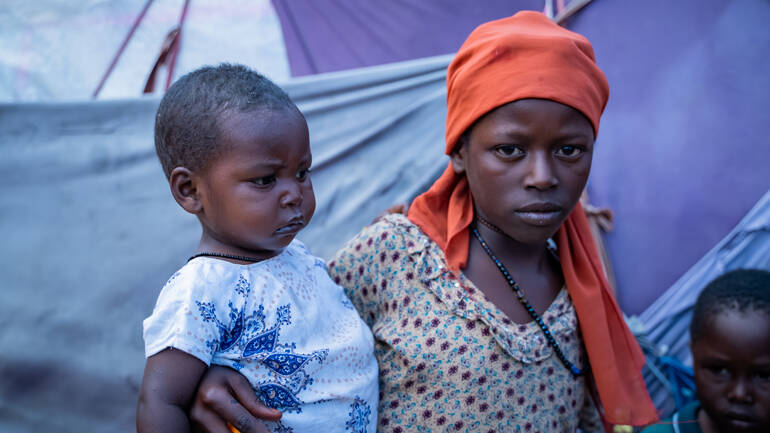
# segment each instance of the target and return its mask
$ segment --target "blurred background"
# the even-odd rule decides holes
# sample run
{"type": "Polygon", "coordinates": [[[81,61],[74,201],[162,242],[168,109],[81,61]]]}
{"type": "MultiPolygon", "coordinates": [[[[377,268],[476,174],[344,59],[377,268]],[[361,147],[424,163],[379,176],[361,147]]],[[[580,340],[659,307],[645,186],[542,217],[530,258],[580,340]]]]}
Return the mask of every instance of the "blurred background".
{"type": "Polygon", "coordinates": [[[193,252],[199,236],[198,222],[174,203],[154,152],[152,133],[155,109],[168,83],[204,64],[243,63],[258,70],[286,89],[306,116],[310,127],[318,208],[311,225],[299,235],[316,254],[326,257],[392,203],[406,202],[427,188],[444,168],[445,69],[464,39],[478,24],[526,9],[544,11],[563,25],[588,37],[612,90],[598,138],[588,194],[604,243],[619,303],[647,348],[653,370],[646,372],[660,409],[670,410],[676,385],[667,374],[653,371],[668,359],[689,363],[686,326],[693,301],[705,283],[726,270],[741,267],[770,268],[770,31],[770,4],[767,0],[635,1],[400,0],[380,1],[336,0],[80,0],[4,0],[0,6],[0,291],[0,431],[133,431],[136,396],[144,363],[141,321],[150,313],[162,284],[193,252]]]}

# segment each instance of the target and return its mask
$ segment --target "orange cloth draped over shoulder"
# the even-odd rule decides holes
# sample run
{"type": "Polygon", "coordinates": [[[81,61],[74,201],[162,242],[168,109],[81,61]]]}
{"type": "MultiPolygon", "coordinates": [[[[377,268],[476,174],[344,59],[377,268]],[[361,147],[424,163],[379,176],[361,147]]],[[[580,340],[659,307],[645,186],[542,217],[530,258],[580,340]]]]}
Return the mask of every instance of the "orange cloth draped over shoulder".
{"type": "MultiPolygon", "coordinates": [[[[585,37],[560,27],[541,13],[524,10],[511,17],[483,24],[474,30],[458,52],[448,69],[447,90],[446,153],[451,154],[461,134],[486,113],[497,107],[516,100],[527,98],[549,99],[575,108],[587,117],[598,133],[599,120],[608,100],[609,90],[606,78],[596,64],[592,47],[585,37]]],[[[605,418],[609,422],[616,424],[645,425],[656,421],[658,417],[641,375],[641,369],[645,361],[639,346],[627,326],[605,278],[584,210],[579,203],[557,232],[556,238],[563,274],[576,311],[605,418]]],[[[469,248],[469,227],[473,220],[473,203],[466,177],[455,174],[451,164],[429,190],[415,199],[407,216],[443,249],[452,269],[456,271],[465,267],[469,248]]]]}

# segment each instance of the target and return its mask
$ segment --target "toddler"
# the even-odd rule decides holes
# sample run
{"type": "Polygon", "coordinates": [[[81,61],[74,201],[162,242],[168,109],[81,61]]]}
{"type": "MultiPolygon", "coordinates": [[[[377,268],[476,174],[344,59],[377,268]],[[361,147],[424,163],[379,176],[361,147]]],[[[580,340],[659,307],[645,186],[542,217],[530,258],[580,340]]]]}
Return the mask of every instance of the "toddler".
{"type": "Polygon", "coordinates": [[[710,283],[699,296],[694,307],[690,331],[694,373],[698,399],[686,406],[669,420],[645,429],[643,433],[665,433],[669,432],[694,433],[770,433],[770,272],[758,270],[736,270],[722,275],[710,283]]]}
{"type": "Polygon", "coordinates": [[[199,380],[211,363],[234,368],[248,378],[257,396],[268,406],[284,412],[280,420],[266,423],[272,432],[376,432],[378,396],[377,365],[373,352],[373,336],[341,288],[329,279],[324,262],[311,254],[294,236],[309,223],[316,205],[310,176],[311,156],[306,120],[286,94],[271,81],[244,66],[223,64],[217,67],[204,67],[184,76],[169,89],[159,105],[155,126],[155,146],[174,198],[184,210],[197,216],[203,232],[196,253],[164,285],[151,316],[144,321],[144,339],[147,359],[137,412],[138,432],[186,432],[190,430],[187,413],[199,380]]]}

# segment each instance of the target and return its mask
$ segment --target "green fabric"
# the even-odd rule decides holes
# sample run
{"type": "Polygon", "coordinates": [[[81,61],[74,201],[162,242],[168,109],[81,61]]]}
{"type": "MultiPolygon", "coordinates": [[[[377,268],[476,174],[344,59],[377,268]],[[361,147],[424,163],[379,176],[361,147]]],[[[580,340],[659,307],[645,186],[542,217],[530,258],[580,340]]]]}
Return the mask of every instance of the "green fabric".
{"type": "MultiPolygon", "coordinates": [[[[679,429],[679,433],[703,433],[697,422],[697,412],[700,408],[700,404],[697,400],[686,404],[678,414],[677,424],[679,429]]],[[[674,428],[673,419],[677,414],[675,415],[660,422],[660,423],[652,425],[644,429],[641,433],[673,433],[677,431],[674,428]]]]}

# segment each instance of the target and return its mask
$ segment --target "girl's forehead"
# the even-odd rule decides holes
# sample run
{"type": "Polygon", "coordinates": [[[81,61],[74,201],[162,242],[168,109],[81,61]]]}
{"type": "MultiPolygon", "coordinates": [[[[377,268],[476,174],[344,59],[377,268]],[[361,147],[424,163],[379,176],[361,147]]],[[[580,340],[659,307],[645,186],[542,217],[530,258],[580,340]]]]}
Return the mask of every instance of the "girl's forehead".
{"type": "Polygon", "coordinates": [[[473,129],[479,128],[485,131],[503,134],[526,134],[541,128],[547,129],[549,133],[555,133],[563,135],[580,135],[592,141],[594,137],[592,125],[582,113],[574,108],[555,101],[544,99],[522,99],[498,107],[486,114],[474,124],[473,129]]]}

